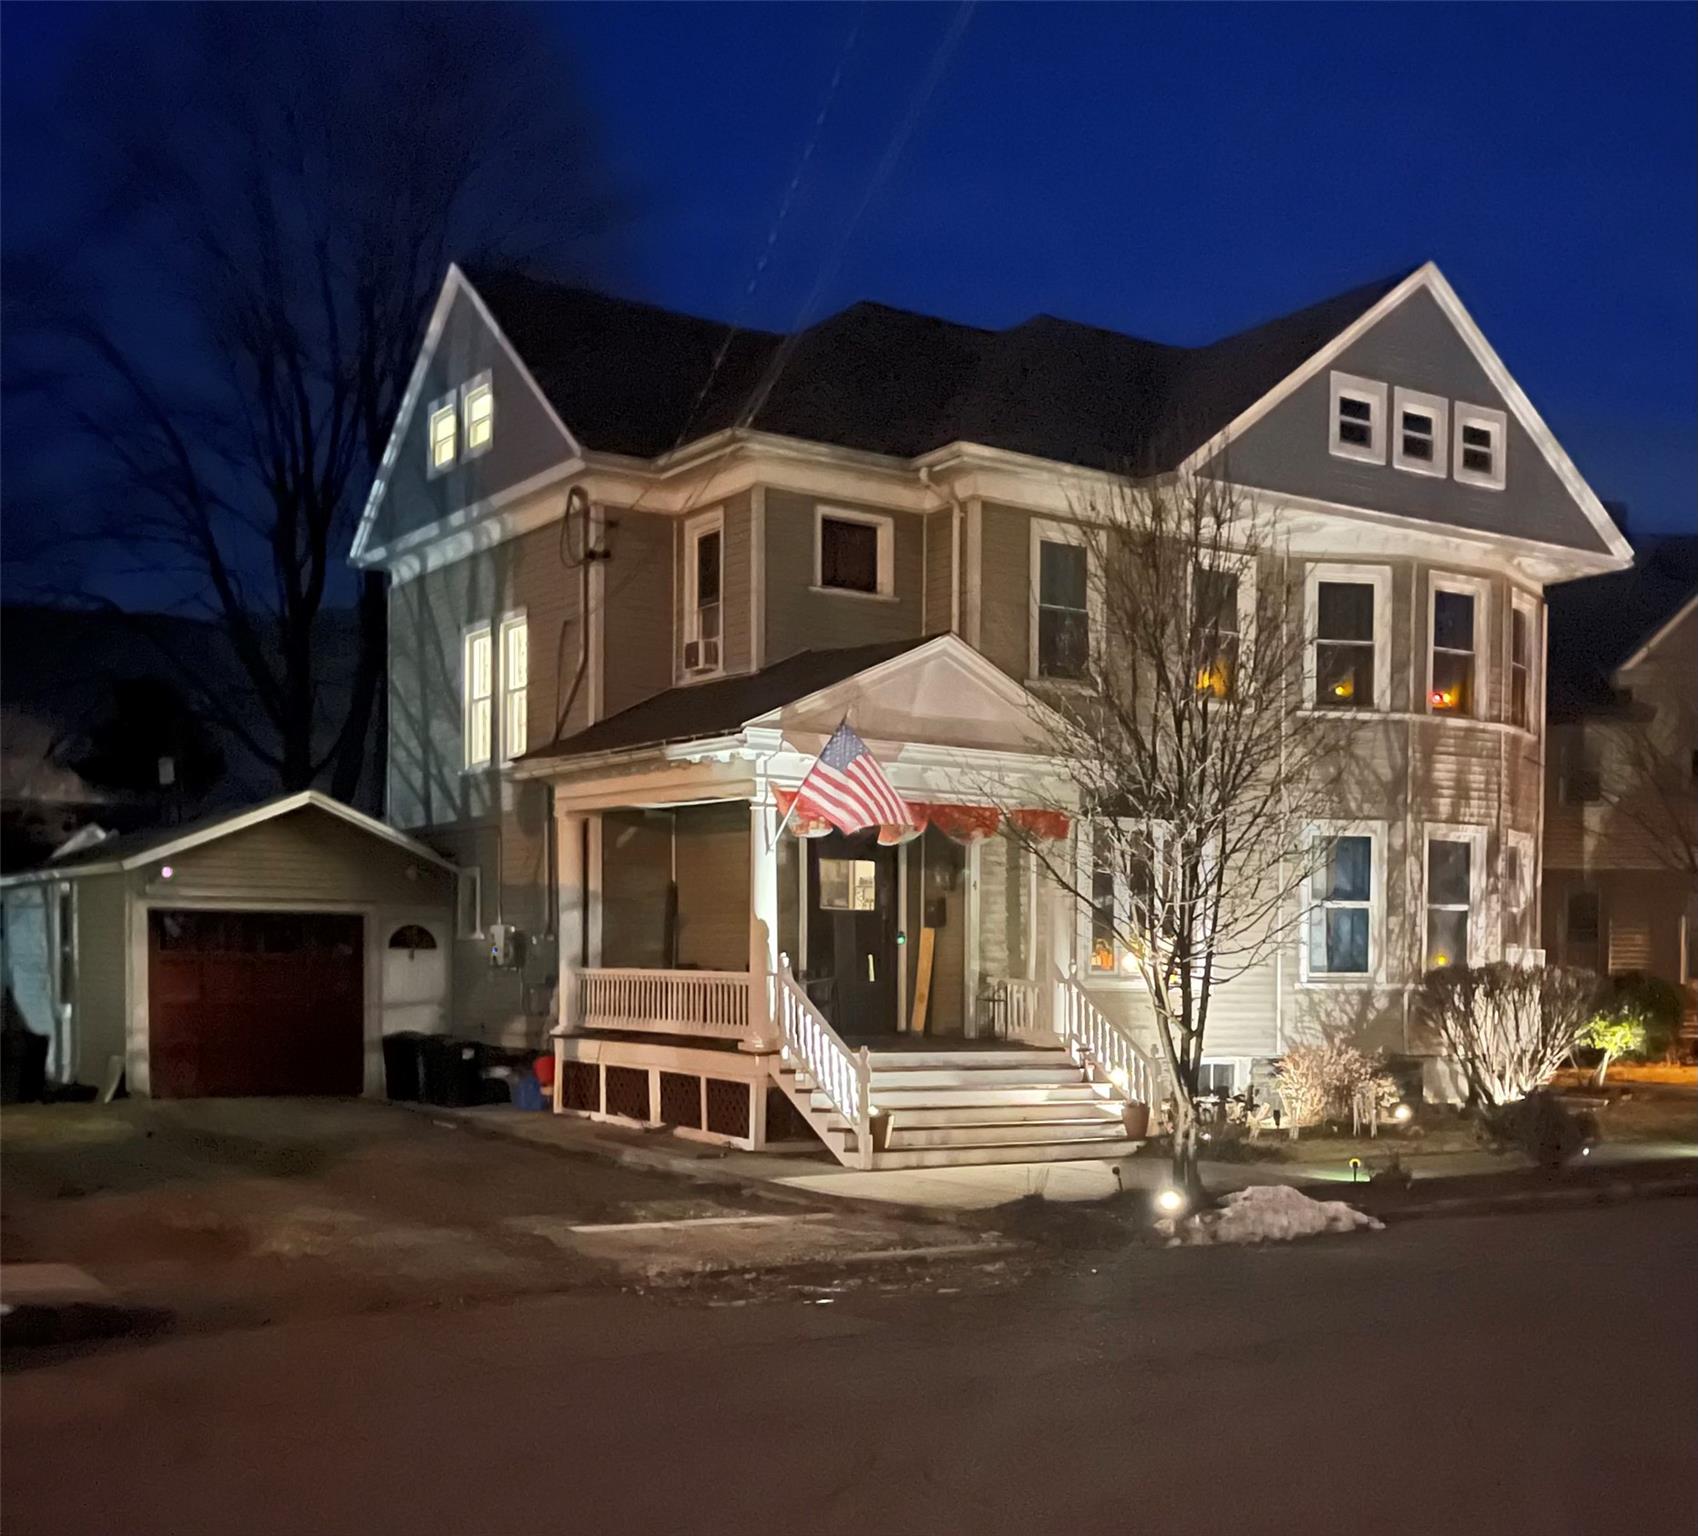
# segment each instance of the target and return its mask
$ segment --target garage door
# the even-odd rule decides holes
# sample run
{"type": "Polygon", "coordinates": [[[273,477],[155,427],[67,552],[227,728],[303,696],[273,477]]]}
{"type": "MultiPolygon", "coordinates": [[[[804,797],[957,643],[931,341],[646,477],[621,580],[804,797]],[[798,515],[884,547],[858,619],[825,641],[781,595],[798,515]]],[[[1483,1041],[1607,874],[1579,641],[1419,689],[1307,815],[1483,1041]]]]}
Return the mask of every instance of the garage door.
{"type": "Polygon", "coordinates": [[[364,1059],[363,921],[355,915],[153,910],[149,918],[149,1042],[151,1092],[158,1097],[262,1095],[354,1095],[362,1090],[364,1059]]]}

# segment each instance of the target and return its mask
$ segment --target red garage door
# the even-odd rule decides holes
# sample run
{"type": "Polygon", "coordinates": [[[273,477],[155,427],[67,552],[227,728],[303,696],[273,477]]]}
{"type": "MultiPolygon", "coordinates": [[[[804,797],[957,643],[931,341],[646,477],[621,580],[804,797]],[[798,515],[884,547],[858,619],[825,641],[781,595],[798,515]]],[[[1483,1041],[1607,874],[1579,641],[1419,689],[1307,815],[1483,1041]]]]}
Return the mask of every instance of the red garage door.
{"type": "Polygon", "coordinates": [[[158,1097],[262,1095],[354,1095],[363,1087],[363,921],[355,915],[153,910],[149,922],[149,1024],[151,1092],[158,1097]]]}

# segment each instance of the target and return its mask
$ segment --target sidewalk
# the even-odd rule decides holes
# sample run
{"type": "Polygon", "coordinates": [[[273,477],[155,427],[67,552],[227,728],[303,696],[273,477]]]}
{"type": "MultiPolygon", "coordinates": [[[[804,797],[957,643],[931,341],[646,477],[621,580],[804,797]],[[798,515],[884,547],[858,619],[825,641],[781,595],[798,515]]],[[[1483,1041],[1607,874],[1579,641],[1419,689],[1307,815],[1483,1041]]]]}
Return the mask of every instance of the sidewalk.
{"type": "MultiPolygon", "coordinates": [[[[493,1107],[450,1109],[424,1107],[423,1112],[480,1131],[575,1155],[692,1178],[907,1208],[910,1212],[948,1219],[951,1214],[984,1211],[1032,1196],[1059,1203],[1098,1202],[1130,1189],[1159,1189],[1168,1181],[1169,1167],[1161,1157],[1150,1157],[869,1171],[841,1167],[825,1150],[751,1153],[693,1142],[661,1131],[643,1131],[570,1117],[493,1107]]],[[[1199,1166],[1205,1186],[1217,1193],[1262,1184],[1352,1184],[1353,1170],[1322,1163],[1204,1162],[1199,1166]]],[[[1424,1189],[1440,1180],[1497,1180],[1527,1172],[1527,1165],[1516,1159],[1483,1152],[1404,1157],[1412,1177],[1424,1189]]],[[[1603,1143],[1575,1172],[1667,1163],[1669,1178],[1693,1178],[1698,1143],[1603,1143]]],[[[1354,1171],[1363,1192],[1370,1167],[1354,1171]]]]}

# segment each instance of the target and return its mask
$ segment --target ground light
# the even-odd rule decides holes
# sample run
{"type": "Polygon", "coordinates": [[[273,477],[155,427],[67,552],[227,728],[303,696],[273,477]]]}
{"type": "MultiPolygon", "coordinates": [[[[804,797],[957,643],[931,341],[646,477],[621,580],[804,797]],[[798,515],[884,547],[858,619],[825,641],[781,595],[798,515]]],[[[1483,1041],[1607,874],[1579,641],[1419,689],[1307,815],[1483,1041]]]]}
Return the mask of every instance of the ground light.
{"type": "Polygon", "coordinates": [[[1173,1215],[1183,1210],[1186,1204],[1185,1196],[1178,1190],[1170,1187],[1159,1191],[1155,1198],[1155,1204],[1164,1214],[1173,1215]]]}
{"type": "Polygon", "coordinates": [[[1407,1122],[1412,1118],[1413,1112],[1412,1107],[1406,1103],[1399,1103],[1393,1111],[1393,1118],[1398,1122],[1407,1122]]]}

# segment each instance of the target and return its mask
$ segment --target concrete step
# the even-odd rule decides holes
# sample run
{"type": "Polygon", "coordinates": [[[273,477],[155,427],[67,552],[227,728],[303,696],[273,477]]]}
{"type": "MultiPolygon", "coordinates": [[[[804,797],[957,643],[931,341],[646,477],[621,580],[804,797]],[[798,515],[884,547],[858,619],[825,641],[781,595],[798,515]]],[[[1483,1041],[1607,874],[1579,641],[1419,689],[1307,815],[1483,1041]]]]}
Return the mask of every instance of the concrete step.
{"type": "Polygon", "coordinates": [[[1123,1141],[1125,1137],[1123,1124],[1117,1115],[1112,1119],[1049,1121],[1027,1124],[994,1123],[957,1125],[932,1128],[911,1128],[893,1124],[888,1131],[886,1147],[891,1152],[925,1148],[972,1148],[987,1145],[1007,1146],[1081,1144],[1123,1141]]]}
{"type": "Polygon", "coordinates": [[[1114,1159],[1130,1155],[1140,1143],[1122,1137],[1114,1140],[1070,1142],[1066,1143],[932,1147],[875,1153],[873,1170],[994,1164],[1114,1159]]]}
{"type": "Polygon", "coordinates": [[[1010,1104],[997,1100],[978,1105],[947,1107],[908,1107],[886,1110],[894,1128],[933,1128],[957,1125],[1028,1124],[1089,1121],[1120,1124],[1124,1102],[1117,1098],[1102,1097],[1031,1104],[1023,1103],[1010,1104]]]}
{"type": "Polygon", "coordinates": [[[869,1051],[869,1063],[874,1071],[906,1069],[951,1069],[1038,1066],[1071,1066],[1073,1058],[1063,1049],[993,1049],[984,1050],[927,1052],[923,1051],[869,1051]]]}
{"type": "Polygon", "coordinates": [[[884,1090],[952,1089],[957,1088],[1022,1087],[1082,1082],[1083,1078],[1080,1068],[1069,1063],[1017,1068],[1005,1067],[895,1070],[875,1069],[871,1075],[871,1086],[876,1101],[884,1090]]]}
{"type": "MultiPolygon", "coordinates": [[[[1094,1085],[1075,1078],[1072,1082],[1028,1084],[1019,1086],[978,1085],[946,1088],[907,1087],[874,1089],[873,1102],[886,1112],[894,1113],[902,1109],[971,1107],[993,1105],[1102,1102],[1114,1092],[1108,1085],[1094,1085]]],[[[816,1090],[811,1101],[817,1105],[824,1101],[824,1096],[816,1090]]]]}

